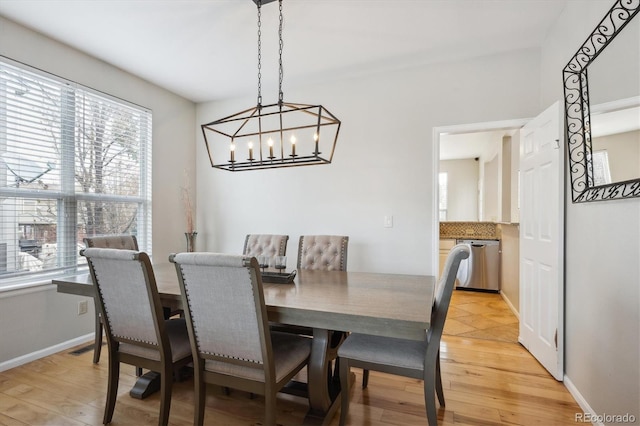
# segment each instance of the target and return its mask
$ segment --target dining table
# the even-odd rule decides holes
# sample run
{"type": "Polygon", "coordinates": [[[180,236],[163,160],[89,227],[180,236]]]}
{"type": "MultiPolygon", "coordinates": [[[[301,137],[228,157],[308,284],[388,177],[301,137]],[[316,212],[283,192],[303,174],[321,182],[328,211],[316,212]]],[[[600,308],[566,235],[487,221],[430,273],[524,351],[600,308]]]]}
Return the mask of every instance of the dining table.
{"type": "MultiPolygon", "coordinates": [[[[310,407],[304,424],[328,424],[339,406],[339,381],[329,379],[331,362],[329,355],[331,348],[331,332],[338,331],[417,340],[423,340],[430,324],[436,281],[435,276],[390,273],[307,270],[297,270],[292,282],[285,283],[263,282],[264,297],[269,321],[313,328],[312,346],[308,369],[308,380],[305,391],[310,407]]],[[[172,312],[184,308],[175,266],[169,263],[153,264],[155,277],[161,301],[166,310],[172,312]]],[[[58,292],[91,297],[96,294],[88,271],[52,280],[58,292]]]]}

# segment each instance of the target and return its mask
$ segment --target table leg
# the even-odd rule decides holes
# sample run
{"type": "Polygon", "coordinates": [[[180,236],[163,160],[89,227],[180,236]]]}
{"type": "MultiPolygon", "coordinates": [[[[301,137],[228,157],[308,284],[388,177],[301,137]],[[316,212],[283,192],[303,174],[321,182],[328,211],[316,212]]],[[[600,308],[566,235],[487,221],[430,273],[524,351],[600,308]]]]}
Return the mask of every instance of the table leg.
{"type": "Polygon", "coordinates": [[[134,386],[130,391],[130,396],[137,399],[143,399],[156,392],[160,390],[161,384],[161,380],[160,373],[152,371],[150,371],[138,377],[134,386]]]}
{"type": "MultiPolygon", "coordinates": [[[[159,372],[149,371],[142,375],[142,368],[136,366],[136,375],[139,376],[134,386],[130,391],[130,396],[137,399],[143,399],[160,390],[161,386],[161,378],[159,372]]],[[[163,312],[165,320],[169,319],[172,307],[163,307],[163,312]]],[[[178,372],[178,381],[181,381],[183,376],[187,377],[184,372],[178,372]]]]}
{"type": "Polygon", "coordinates": [[[308,367],[309,377],[309,386],[308,390],[310,406],[312,411],[320,413],[326,412],[332,402],[330,397],[328,380],[329,368],[329,361],[327,356],[327,352],[329,343],[329,331],[321,329],[314,329],[313,336],[311,353],[308,367]]]}
{"type": "Polygon", "coordinates": [[[339,382],[334,381],[330,369],[330,361],[328,357],[330,332],[327,330],[314,328],[311,353],[308,368],[309,379],[308,388],[308,394],[310,409],[305,419],[305,424],[326,424],[330,422],[340,404],[339,394],[340,394],[339,382]]]}

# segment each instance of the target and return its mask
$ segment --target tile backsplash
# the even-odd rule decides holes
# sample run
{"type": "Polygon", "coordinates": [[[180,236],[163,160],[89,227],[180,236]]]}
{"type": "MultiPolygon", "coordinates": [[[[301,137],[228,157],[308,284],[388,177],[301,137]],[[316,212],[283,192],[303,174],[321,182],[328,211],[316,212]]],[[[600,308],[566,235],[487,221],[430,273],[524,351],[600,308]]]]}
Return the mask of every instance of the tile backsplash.
{"type": "Polygon", "coordinates": [[[490,222],[440,222],[440,238],[443,239],[498,239],[496,223],[490,222]]]}

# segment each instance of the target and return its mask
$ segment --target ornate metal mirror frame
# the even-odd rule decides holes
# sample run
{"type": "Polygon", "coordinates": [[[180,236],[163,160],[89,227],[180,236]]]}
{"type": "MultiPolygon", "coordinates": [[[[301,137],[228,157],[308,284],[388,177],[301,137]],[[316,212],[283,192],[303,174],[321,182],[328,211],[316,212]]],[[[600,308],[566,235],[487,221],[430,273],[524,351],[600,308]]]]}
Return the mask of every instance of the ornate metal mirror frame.
{"type": "Polygon", "coordinates": [[[594,184],[590,122],[591,123],[587,71],[588,67],[625,26],[637,15],[640,9],[640,0],[618,0],[566,66],[563,71],[565,102],[566,127],[572,196],[573,203],[640,197],[640,178],[596,186],[594,184]]]}

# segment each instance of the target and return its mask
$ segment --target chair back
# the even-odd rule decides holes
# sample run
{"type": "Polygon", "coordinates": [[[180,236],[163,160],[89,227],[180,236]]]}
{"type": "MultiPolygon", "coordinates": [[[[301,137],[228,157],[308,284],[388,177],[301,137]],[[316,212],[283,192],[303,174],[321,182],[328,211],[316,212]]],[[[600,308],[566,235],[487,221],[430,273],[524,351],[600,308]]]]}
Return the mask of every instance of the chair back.
{"type": "Polygon", "coordinates": [[[309,235],[305,236],[301,236],[299,241],[297,269],[324,270],[343,271],[347,271],[347,253],[349,238],[348,236],[320,235],[309,235]]]}
{"type": "Polygon", "coordinates": [[[288,235],[258,234],[248,234],[245,239],[243,254],[250,257],[256,257],[260,255],[265,255],[269,257],[286,255],[287,244],[289,237],[288,235]]]}
{"type": "Polygon", "coordinates": [[[437,285],[435,295],[431,318],[431,322],[427,338],[429,343],[427,351],[433,351],[437,352],[439,349],[439,342],[441,337],[456,279],[458,269],[462,260],[467,259],[470,255],[470,250],[468,245],[462,244],[458,244],[451,249],[446,260],[441,278],[437,285]]]}
{"type": "Polygon", "coordinates": [[[256,258],[238,255],[211,253],[179,253],[169,257],[175,264],[179,279],[191,342],[195,350],[194,358],[209,359],[247,366],[260,369],[272,363],[268,358],[272,350],[261,278],[256,258]]]}
{"type": "Polygon", "coordinates": [[[82,253],[87,259],[93,281],[96,286],[109,343],[116,341],[161,349],[168,345],[164,337],[164,325],[162,309],[150,260],[146,253],[133,250],[127,250],[108,248],[86,248],[82,253]]]}
{"type": "Polygon", "coordinates": [[[107,248],[139,251],[136,235],[126,235],[113,235],[90,237],[85,237],[84,241],[87,248],[107,248]]]}

